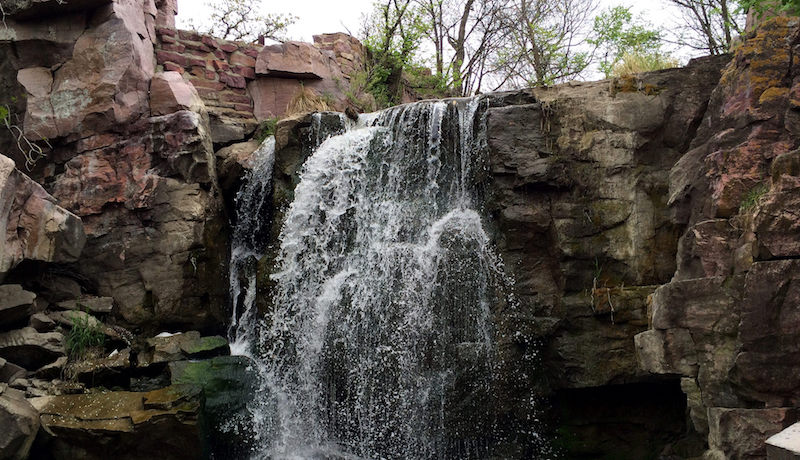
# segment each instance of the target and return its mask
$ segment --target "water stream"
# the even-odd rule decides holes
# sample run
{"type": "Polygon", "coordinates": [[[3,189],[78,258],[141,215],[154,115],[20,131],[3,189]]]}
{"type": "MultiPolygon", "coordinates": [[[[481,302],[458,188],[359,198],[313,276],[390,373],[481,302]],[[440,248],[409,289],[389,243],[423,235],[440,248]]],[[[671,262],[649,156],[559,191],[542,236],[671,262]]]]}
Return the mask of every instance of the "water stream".
{"type": "MultiPolygon", "coordinates": [[[[255,291],[255,275],[242,290],[241,267],[263,254],[263,241],[253,241],[233,248],[231,285],[238,308],[232,330],[235,351],[252,355],[258,361],[262,387],[251,406],[257,450],[253,458],[407,458],[488,458],[495,433],[493,371],[496,340],[491,315],[504,287],[502,271],[484,228],[481,190],[486,171],[483,99],[414,103],[365,116],[339,136],[316,135],[317,148],[306,161],[280,233],[278,254],[270,277],[267,312],[258,320],[251,296],[255,291]]],[[[262,159],[237,200],[240,212],[263,198],[272,171],[272,150],[263,146],[262,159]]],[[[246,216],[241,216],[234,235],[257,235],[246,216]]]]}

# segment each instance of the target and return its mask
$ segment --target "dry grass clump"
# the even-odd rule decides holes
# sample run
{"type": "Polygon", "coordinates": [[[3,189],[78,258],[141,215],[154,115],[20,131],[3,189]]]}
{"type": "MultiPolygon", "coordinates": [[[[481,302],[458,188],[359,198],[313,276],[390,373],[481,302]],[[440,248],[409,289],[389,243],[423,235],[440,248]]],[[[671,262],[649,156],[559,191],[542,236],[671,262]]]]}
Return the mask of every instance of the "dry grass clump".
{"type": "Polygon", "coordinates": [[[670,56],[658,53],[626,53],[620,62],[614,66],[613,73],[613,77],[620,77],[629,76],[634,74],[672,68],[680,66],[678,60],[670,56]]]}
{"type": "Polygon", "coordinates": [[[331,104],[323,97],[316,93],[313,89],[307,88],[301,84],[300,91],[296,93],[287,106],[287,111],[286,116],[303,113],[328,111],[332,110],[331,104]]]}

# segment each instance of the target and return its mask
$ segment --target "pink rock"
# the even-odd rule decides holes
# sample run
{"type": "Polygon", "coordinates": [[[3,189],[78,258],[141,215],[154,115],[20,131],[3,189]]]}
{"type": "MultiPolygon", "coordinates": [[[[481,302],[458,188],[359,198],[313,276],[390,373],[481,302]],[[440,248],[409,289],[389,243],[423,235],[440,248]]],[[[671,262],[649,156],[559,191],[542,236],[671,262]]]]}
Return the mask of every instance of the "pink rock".
{"type": "Polygon", "coordinates": [[[259,54],[256,64],[256,73],[264,76],[304,79],[321,79],[331,76],[331,61],[319,49],[308,43],[290,41],[285,43],[264,47],[259,54]]]}
{"type": "Polygon", "coordinates": [[[38,184],[15,168],[13,160],[0,154],[0,236],[0,280],[12,268],[24,259],[28,259],[52,262],[73,262],[78,259],[86,241],[82,223],[79,218],[56,204],[56,200],[38,184]]]}
{"type": "Polygon", "coordinates": [[[158,12],[156,18],[156,24],[161,27],[171,28],[174,29],[175,25],[175,16],[177,15],[178,9],[177,0],[157,0],[156,5],[158,12]]]}
{"type": "MultiPolygon", "coordinates": [[[[108,19],[89,29],[75,43],[73,57],[55,72],[52,91],[46,95],[28,97],[28,105],[32,113],[40,112],[50,105],[54,123],[46,123],[49,138],[103,129],[116,124],[127,124],[147,114],[149,81],[153,74],[155,64],[153,48],[142,5],[130,3],[114,3],[107,8],[108,19]]],[[[25,127],[26,134],[34,136],[42,126],[35,123],[25,127]]],[[[45,84],[38,84],[37,92],[43,91],[45,84]]],[[[31,82],[30,75],[23,74],[23,79],[31,82]]],[[[43,71],[37,71],[41,75],[44,80],[43,71]]]]}
{"type": "Polygon", "coordinates": [[[294,79],[272,78],[264,78],[262,77],[250,83],[248,87],[253,98],[254,104],[254,116],[260,121],[284,115],[288,105],[294,95],[300,90],[301,86],[300,82],[294,79]]]}
{"type": "Polygon", "coordinates": [[[256,59],[255,59],[240,52],[233,52],[230,57],[230,64],[236,66],[251,67],[255,67],[256,63],[256,59]]]}
{"type": "Polygon", "coordinates": [[[164,72],[155,75],[151,83],[150,96],[150,104],[151,114],[155,116],[165,115],[182,110],[199,111],[203,110],[203,103],[192,84],[184,80],[180,73],[174,72],[164,72]]]}
{"type": "Polygon", "coordinates": [[[219,77],[220,81],[233,88],[242,88],[242,89],[247,87],[247,83],[244,77],[237,75],[225,72],[220,72],[219,77]]]}

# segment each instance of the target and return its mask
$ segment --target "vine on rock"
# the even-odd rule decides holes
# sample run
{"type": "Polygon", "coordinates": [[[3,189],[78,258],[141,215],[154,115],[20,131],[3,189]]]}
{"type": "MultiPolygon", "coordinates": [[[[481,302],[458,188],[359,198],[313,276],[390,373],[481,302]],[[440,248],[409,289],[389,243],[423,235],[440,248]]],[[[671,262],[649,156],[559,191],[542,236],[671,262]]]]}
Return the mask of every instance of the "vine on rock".
{"type": "Polygon", "coordinates": [[[34,141],[28,138],[21,127],[18,115],[11,112],[8,106],[0,105],[0,122],[12,135],[16,144],[18,149],[25,159],[25,166],[27,171],[31,171],[38,160],[46,156],[45,151],[45,147],[38,143],[43,143],[50,151],[53,148],[49,141],[41,135],[39,141],[34,141]]]}

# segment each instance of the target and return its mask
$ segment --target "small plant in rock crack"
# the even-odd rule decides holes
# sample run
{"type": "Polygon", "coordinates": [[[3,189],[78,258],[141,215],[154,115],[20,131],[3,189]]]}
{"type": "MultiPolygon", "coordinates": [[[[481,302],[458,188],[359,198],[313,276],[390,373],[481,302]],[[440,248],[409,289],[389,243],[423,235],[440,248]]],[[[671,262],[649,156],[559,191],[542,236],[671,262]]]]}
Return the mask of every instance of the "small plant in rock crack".
{"type": "Polygon", "coordinates": [[[763,183],[758,185],[753,188],[743,197],[742,202],[740,206],[740,210],[747,211],[755,207],[759,201],[769,190],[769,186],[763,183]]]}
{"type": "Polygon", "coordinates": [[[71,359],[78,359],[84,357],[89,349],[96,347],[104,346],[105,340],[105,336],[102,325],[91,317],[86,310],[85,314],[78,312],[73,313],[71,317],[72,327],[66,338],[66,349],[68,354],[71,359]]]}

